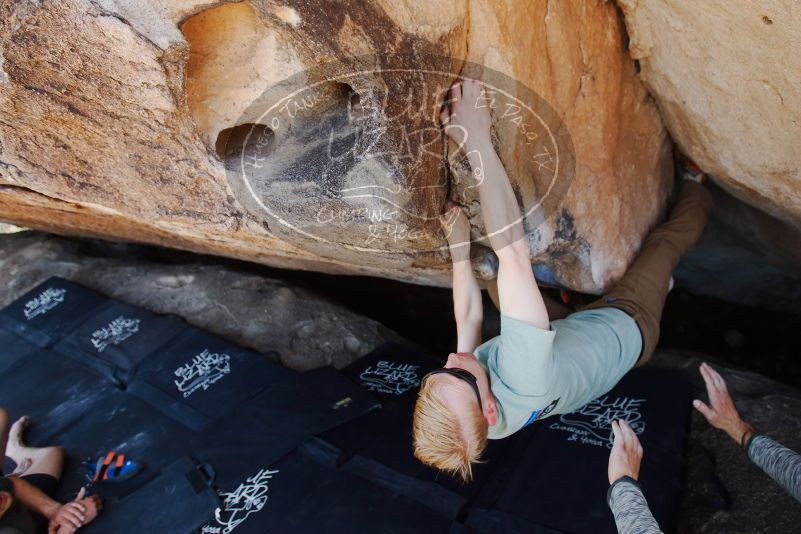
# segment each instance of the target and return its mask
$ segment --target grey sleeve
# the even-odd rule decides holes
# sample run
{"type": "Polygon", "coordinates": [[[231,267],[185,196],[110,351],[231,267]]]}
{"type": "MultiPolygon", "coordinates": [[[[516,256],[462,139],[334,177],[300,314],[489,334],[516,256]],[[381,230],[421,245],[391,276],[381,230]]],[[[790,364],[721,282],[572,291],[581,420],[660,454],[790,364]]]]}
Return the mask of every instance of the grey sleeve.
{"type": "Polygon", "coordinates": [[[750,439],[747,448],[747,453],[752,462],[760,468],[797,500],[801,502],[801,456],[767,437],[760,435],[756,435],[750,439]]]}
{"type": "Polygon", "coordinates": [[[657,534],[662,532],[652,514],[639,484],[629,477],[623,477],[612,484],[607,494],[607,501],[612,511],[619,534],[657,534]]]}

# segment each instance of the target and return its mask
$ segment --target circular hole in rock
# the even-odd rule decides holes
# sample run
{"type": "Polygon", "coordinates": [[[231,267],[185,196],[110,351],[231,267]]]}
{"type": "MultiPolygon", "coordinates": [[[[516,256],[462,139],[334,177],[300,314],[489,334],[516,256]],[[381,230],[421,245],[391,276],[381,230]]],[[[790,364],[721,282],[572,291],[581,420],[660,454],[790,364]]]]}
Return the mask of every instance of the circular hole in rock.
{"type": "Polygon", "coordinates": [[[332,114],[341,114],[343,110],[348,112],[348,117],[350,118],[362,116],[364,112],[360,95],[349,84],[335,81],[331,81],[316,86],[314,91],[316,98],[316,102],[313,113],[320,117],[332,114]]]}
{"type": "Polygon", "coordinates": [[[247,123],[222,130],[217,137],[215,145],[217,156],[226,164],[241,155],[243,149],[247,147],[247,155],[253,155],[257,157],[264,157],[273,152],[275,136],[273,130],[262,124],[247,123]]]}
{"type": "Polygon", "coordinates": [[[342,86],[341,90],[351,117],[360,117],[364,116],[364,111],[359,93],[346,84],[338,84],[342,86]]]}

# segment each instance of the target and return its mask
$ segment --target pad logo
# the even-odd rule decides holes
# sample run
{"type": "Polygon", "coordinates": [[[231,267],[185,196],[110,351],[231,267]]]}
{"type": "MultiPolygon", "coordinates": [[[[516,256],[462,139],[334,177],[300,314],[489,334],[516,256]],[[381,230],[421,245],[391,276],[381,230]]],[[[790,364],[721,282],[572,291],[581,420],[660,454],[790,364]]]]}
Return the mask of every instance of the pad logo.
{"type": "Polygon", "coordinates": [[[230,355],[222,353],[212,353],[205,349],[189,362],[175,370],[174,374],[178,377],[174,382],[180,392],[187,398],[199,389],[207,390],[212,385],[230,373],[230,355]]]}
{"type": "Polygon", "coordinates": [[[99,329],[92,333],[91,340],[92,345],[101,353],[110,345],[116,345],[127,339],[139,331],[140,319],[128,318],[121,316],[112,321],[105,327],[99,329]]]}
{"type": "Polygon", "coordinates": [[[49,287],[37,296],[25,303],[23,314],[28,321],[51,310],[63,302],[66,294],[66,289],[49,287]]]}
{"type": "Polygon", "coordinates": [[[219,494],[223,501],[223,506],[215,510],[215,520],[208,523],[201,528],[201,534],[229,534],[247,519],[251,514],[259,512],[265,505],[268,500],[269,482],[273,475],[278,474],[278,470],[273,471],[266,469],[262,469],[257,474],[250,477],[232,492],[219,494]]]}
{"type": "Polygon", "coordinates": [[[645,431],[645,423],[641,410],[646,399],[639,399],[627,397],[611,397],[607,395],[594,400],[575,412],[560,416],[560,420],[550,425],[550,429],[561,430],[569,433],[567,440],[600,447],[612,448],[614,438],[611,425],[614,420],[624,419],[638,435],[645,431]]]}
{"type": "Polygon", "coordinates": [[[413,388],[419,386],[420,382],[420,377],[418,371],[420,366],[416,365],[390,362],[382,360],[364,370],[359,377],[362,385],[372,392],[396,395],[400,395],[413,388]]]}

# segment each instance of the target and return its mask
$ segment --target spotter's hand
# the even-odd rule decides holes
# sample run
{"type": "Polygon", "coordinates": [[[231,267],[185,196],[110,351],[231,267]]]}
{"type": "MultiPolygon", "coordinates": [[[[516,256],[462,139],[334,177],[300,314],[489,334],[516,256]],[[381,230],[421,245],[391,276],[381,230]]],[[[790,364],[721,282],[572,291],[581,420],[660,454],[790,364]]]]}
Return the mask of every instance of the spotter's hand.
{"type": "Polygon", "coordinates": [[[742,420],[728,391],[726,383],[722,376],[718,373],[708,364],[704,362],[700,366],[699,370],[705,382],[709,399],[709,406],[700,400],[693,401],[694,407],[702,414],[713,427],[723,430],[733,439],[739,443],[743,443],[747,434],[754,431],[753,427],[742,420]]]}
{"type": "Polygon", "coordinates": [[[614,436],[614,440],[613,447],[610,454],[608,466],[608,475],[609,483],[612,484],[623,476],[627,476],[635,480],[638,479],[641,461],[643,454],[643,449],[635,432],[626,421],[621,419],[612,423],[612,428],[614,436]]]}

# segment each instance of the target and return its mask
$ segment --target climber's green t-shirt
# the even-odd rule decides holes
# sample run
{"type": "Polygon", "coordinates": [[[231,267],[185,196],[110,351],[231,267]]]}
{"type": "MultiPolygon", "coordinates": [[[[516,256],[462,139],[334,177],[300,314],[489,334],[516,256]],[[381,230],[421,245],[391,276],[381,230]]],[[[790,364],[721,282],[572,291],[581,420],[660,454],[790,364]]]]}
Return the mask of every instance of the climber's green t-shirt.
{"type": "Polygon", "coordinates": [[[609,307],[577,312],[564,319],[553,321],[550,330],[543,330],[506,316],[501,315],[501,334],[479,346],[474,353],[489,373],[492,391],[496,399],[498,412],[498,422],[489,428],[489,439],[499,439],[512,434],[535,420],[552,415],[572,412],[611,389],[636,363],[642,348],[641,334],[634,319],[621,310],[609,307]]]}

